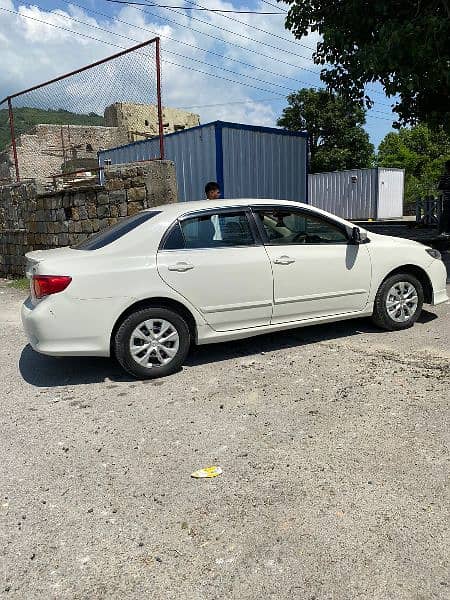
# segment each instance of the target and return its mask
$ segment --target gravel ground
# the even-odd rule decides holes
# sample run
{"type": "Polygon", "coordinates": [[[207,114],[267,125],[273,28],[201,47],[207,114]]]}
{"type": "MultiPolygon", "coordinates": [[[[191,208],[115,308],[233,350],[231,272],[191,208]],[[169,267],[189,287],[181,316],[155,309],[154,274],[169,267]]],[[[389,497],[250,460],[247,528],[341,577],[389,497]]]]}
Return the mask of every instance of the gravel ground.
{"type": "Polygon", "coordinates": [[[412,330],[394,334],[377,331],[366,319],[317,327],[194,350],[184,371],[165,379],[149,383],[130,380],[112,361],[101,359],[55,359],[39,356],[26,345],[17,312],[24,295],[1,282],[0,287],[0,369],[3,377],[0,486],[2,598],[31,599],[280,600],[421,600],[449,598],[448,559],[448,439],[450,364],[450,304],[427,311],[412,330]],[[212,464],[219,464],[225,472],[215,480],[191,480],[191,471],[212,464]]]}

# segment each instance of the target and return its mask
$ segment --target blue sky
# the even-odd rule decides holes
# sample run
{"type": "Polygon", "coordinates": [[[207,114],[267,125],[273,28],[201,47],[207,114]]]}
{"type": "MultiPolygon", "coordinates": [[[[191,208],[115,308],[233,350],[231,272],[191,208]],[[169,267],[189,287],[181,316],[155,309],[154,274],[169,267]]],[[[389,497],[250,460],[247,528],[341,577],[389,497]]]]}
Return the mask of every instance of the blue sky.
{"type": "MultiPolygon", "coordinates": [[[[72,3],[56,0],[40,0],[30,1],[0,0],[0,21],[0,49],[3,59],[0,74],[0,97],[5,96],[118,51],[118,47],[127,47],[157,34],[161,35],[163,64],[163,102],[169,106],[187,107],[199,113],[202,122],[219,119],[273,126],[286,103],[285,98],[289,92],[307,86],[320,86],[319,69],[310,59],[318,37],[312,34],[299,42],[284,28],[284,16],[230,14],[223,16],[218,13],[133,7],[110,3],[104,0],[78,0],[72,3]],[[6,11],[19,11],[19,16],[6,11]]],[[[385,97],[380,86],[373,85],[375,108],[368,112],[366,128],[375,146],[391,129],[391,101],[385,97]]],[[[258,0],[228,2],[224,0],[198,0],[199,4],[211,8],[270,11],[277,10],[258,0]]],[[[175,6],[190,5],[186,0],[164,0],[160,2],[175,6]]],[[[283,11],[287,5],[280,5],[283,11]]]]}

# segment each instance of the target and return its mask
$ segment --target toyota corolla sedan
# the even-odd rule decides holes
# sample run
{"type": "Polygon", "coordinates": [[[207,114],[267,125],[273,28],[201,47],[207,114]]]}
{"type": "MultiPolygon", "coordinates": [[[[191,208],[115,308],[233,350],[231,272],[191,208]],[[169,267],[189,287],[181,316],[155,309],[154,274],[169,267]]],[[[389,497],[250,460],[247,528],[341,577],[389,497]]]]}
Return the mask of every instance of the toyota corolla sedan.
{"type": "Polygon", "coordinates": [[[125,370],[138,378],[152,378],[170,374],[181,367],[192,344],[205,344],[239,339],[269,332],[370,315],[377,325],[388,330],[399,330],[412,326],[419,316],[424,303],[435,305],[446,302],[446,271],[438,251],[415,242],[370,233],[330,214],[303,204],[285,201],[240,199],[171,204],[143,211],[89,238],[78,246],[27,253],[27,274],[32,292],[21,308],[23,325],[31,345],[36,351],[53,356],[114,356],[125,370]]]}

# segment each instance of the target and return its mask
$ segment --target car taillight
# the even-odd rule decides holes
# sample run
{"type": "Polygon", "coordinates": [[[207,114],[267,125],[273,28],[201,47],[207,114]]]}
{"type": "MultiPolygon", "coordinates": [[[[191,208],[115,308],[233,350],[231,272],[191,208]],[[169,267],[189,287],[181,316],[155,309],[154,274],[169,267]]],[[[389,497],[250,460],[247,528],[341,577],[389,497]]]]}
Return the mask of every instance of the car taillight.
{"type": "Polygon", "coordinates": [[[66,289],[72,280],[70,276],[37,275],[36,275],[33,275],[33,288],[34,294],[37,299],[40,299],[46,296],[60,292],[66,289]]]}

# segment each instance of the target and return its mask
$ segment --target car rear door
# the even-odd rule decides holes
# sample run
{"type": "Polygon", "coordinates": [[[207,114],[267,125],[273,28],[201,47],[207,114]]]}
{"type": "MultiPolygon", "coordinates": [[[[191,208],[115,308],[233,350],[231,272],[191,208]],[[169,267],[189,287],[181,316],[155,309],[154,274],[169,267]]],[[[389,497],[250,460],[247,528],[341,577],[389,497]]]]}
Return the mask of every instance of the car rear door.
{"type": "Polygon", "coordinates": [[[367,303],[371,281],[371,263],[366,244],[357,245],[350,243],[346,227],[312,211],[288,207],[255,207],[255,215],[266,241],[266,248],[272,264],[274,281],[274,304],[272,324],[362,311],[367,303]]]}
{"type": "Polygon", "coordinates": [[[218,331],[223,331],[259,327],[270,324],[273,302],[273,283],[271,265],[250,211],[246,209],[207,210],[187,215],[172,225],[162,241],[157,257],[158,272],[164,281],[199,310],[211,327],[218,331]]]}

